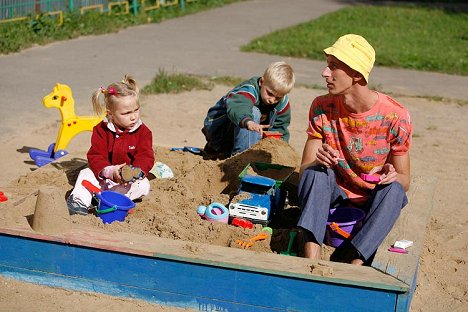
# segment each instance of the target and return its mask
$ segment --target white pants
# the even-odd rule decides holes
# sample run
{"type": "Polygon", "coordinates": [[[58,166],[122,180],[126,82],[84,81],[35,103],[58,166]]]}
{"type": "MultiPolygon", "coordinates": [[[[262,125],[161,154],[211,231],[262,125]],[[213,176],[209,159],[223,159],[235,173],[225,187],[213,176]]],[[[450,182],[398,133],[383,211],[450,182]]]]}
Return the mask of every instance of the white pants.
{"type": "Polygon", "coordinates": [[[150,190],[150,184],[147,178],[142,179],[126,185],[119,184],[109,179],[102,180],[98,180],[93,173],[90,168],[86,168],[81,170],[79,174],[74,188],[71,194],[75,200],[81,201],[85,206],[90,207],[92,198],[92,192],[88,191],[82,184],[82,180],[87,180],[96,186],[100,186],[101,191],[110,190],[123,194],[132,200],[147,196],[150,190]]]}

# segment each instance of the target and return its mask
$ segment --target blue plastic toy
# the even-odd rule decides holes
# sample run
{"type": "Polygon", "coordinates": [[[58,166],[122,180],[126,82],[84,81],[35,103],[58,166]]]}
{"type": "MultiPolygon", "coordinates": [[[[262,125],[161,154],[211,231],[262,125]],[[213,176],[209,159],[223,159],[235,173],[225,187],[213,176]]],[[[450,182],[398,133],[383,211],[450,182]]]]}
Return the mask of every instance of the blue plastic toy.
{"type": "Polygon", "coordinates": [[[51,162],[68,154],[69,153],[65,150],[58,150],[54,153],[55,143],[51,143],[48,148],[47,151],[45,151],[38,149],[30,149],[29,152],[30,157],[34,160],[35,164],[40,167],[46,165],[51,162]]]}

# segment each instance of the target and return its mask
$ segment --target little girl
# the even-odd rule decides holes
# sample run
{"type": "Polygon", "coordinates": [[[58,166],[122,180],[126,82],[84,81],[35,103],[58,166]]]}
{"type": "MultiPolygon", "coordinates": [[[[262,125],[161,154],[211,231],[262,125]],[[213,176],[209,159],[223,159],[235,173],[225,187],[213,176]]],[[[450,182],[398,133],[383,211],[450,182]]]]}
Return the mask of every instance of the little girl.
{"type": "Polygon", "coordinates": [[[140,119],[139,91],[135,80],[127,74],[121,82],[113,83],[106,88],[101,88],[93,92],[92,99],[94,112],[101,116],[105,105],[106,117],[99,124],[94,127],[91,139],[91,146],[87,154],[89,167],[80,171],[75,187],[67,200],[67,204],[70,214],[81,214],[86,215],[92,206],[92,193],[82,186],[82,181],[87,180],[95,185],[99,185],[102,191],[111,190],[124,194],[132,200],[145,196],[149,193],[150,185],[146,177],[154,164],[154,154],[152,146],[152,132],[140,119]],[[104,105],[100,104],[102,99],[104,105]]]}

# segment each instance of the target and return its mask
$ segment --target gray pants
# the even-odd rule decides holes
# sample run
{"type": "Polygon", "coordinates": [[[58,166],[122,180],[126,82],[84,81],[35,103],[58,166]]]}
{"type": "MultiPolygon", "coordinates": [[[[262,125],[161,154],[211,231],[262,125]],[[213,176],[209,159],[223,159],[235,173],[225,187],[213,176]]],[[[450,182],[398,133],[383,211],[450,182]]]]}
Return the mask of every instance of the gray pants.
{"type": "MultiPolygon", "coordinates": [[[[312,233],[317,243],[321,245],[325,237],[326,225],[330,208],[340,207],[348,201],[347,197],[337,184],[334,171],[322,166],[313,166],[306,169],[303,174],[298,189],[298,195],[302,212],[298,225],[312,233]]],[[[395,182],[390,184],[376,186],[366,204],[361,208],[365,210],[366,215],[361,228],[352,238],[350,242],[352,246],[356,249],[366,261],[373,255],[392,228],[399,216],[401,210],[408,202],[406,195],[400,183],[395,182]]]]}

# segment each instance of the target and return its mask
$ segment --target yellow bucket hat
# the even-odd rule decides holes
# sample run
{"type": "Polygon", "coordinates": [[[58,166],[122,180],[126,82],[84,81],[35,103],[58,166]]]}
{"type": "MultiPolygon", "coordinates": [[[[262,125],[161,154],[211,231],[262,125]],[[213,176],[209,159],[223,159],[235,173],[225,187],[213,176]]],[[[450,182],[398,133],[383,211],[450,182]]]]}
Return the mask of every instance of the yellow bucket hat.
{"type": "Polygon", "coordinates": [[[330,47],[323,50],[325,54],[332,55],[353,69],[362,74],[366,81],[367,81],[375,60],[375,51],[371,45],[361,36],[353,34],[348,34],[343,36],[342,36],[330,47]]]}

